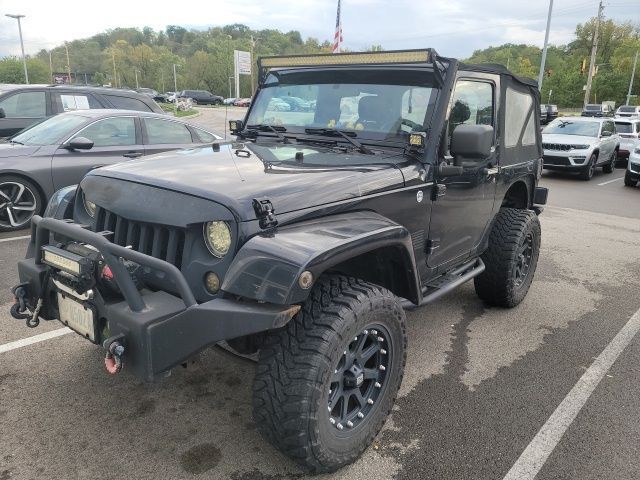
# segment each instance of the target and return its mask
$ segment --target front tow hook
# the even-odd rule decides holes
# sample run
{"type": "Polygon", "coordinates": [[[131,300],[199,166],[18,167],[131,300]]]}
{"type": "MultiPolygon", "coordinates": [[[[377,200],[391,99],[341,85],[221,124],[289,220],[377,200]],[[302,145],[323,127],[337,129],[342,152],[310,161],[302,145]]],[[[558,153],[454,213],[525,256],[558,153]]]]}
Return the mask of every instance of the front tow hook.
{"type": "Polygon", "coordinates": [[[124,338],[121,334],[117,337],[108,339],[103,344],[107,350],[104,361],[105,368],[109,374],[114,375],[119,374],[123,367],[122,356],[125,351],[125,346],[119,341],[124,338]]]}
{"type": "Polygon", "coordinates": [[[28,319],[31,318],[31,314],[28,311],[25,298],[26,296],[25,284],[20,284],[11,289],[14,296],[14,304],[10,307],[10,312],[13,318],[20,320],[28,319]]]}

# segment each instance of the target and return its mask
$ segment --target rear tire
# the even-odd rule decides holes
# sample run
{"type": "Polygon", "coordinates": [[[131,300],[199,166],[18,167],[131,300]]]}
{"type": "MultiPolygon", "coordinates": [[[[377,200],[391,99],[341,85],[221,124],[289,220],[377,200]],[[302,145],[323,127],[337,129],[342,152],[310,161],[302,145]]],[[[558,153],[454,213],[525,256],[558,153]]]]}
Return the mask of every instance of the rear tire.
{"type": "Polygon", "coordinates": [[[591,180],[595,172],[596,165],[597,159],[597,154],[593,153],[591,156],[587,165],[580,174],[580,179],[587,181],[591,180]]]}
{"type": "Polygon", "coordinates": [[[536,270],[540,246],[541,230],[538,217],[533,211],[508,208],[502,208],[496,217],[490,235],[488,248],[481,257],[485,265],[485,271],[474,279],[476,293],[484,302],[490,305],[510,308],[519,304],[527,294],[536,270]]]}
{"type": "Polygon", "coordinates": [[[635,187],[637,183],[637,181],[633,179],[632,178],[628,170],[625,173],[624,181],[624,185],[630,187],[635,187]]]}
{"type": "Polygon", "coordinates": [[[396,296],[384,288],[356,279],[340,275],[320,277],[301,311],[282,329],[268,333],[261,350],[253,390],[253,414],[259,430],[276,448],[314,472],[330,472],[355,461],[372,442],[382,427],[393,406],[404,372],[407,342],[404,312],[396,296]]]}
{"type": "Polygon", "coordinates": [[[614,172],[615,170],[617,160],[618,152],[617,150],[613,150],[615,151],[613,152],[609,163],[603,166],[603,172],[609,174],[614,172]]]}

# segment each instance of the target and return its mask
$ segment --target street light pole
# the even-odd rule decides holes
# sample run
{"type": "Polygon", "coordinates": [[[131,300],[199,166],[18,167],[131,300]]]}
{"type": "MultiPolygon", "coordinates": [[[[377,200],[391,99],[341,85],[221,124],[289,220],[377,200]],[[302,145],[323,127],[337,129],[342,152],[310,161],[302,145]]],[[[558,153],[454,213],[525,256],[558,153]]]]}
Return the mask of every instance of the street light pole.
{"type": "Polygon", "coordinates": [[[634,79],[637,61],[638,59],[638,51],[636,51],[634,59],[633,65],[629,87],[627,96],[626,101],[626,105],[629,105],[634,79]]]}
{"type": "Polygon", "coordinates": [[[138,77],[137,75],[138,71],[134,69],[135,79],[136,85],[136,89],[139,89],[138,77]]]}
{"type": "Polygon", "coordinates": [[[538,87],[539,91],[541,91],[544,73],[547,53],[548,42],[552,12],[553,4],[553,0],[550,0],[549,5],[548,17],[547,22],[543,50],[540,69],[538,79],[538,87]]]}
{"type": "Polygon", "coordinates": [[[177,101],[177,92],[178,94],[177,85],[176,66],[176,64],[173,64],[173,68],[174,84],[174,94],[177,101]]]}
{"type": "Polygon", "coordinates": [[[25,15],[19,14],[5,14],[5,16],[16,19],[18,23],[19,35],[20,40],[21,48],[23,63],[25,78],[25,84],[29,84],[28,74],[25,54],[24,50],[23,39],[21,28],[21,18],[25,18],[25,15]]]}

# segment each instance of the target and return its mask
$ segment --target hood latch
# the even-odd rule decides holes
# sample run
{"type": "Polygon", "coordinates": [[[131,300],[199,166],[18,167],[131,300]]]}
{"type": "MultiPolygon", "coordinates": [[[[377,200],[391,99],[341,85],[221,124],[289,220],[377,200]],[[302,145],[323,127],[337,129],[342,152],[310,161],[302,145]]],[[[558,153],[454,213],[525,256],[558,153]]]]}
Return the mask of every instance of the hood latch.
{"type": "Polygon", "coordinates": [[[264,229],[277,226],[278,222],[275,214],[273,206],[270,200],[266,198],[260,199],[253,199],[253,206],[261,228],[264,229]]]}

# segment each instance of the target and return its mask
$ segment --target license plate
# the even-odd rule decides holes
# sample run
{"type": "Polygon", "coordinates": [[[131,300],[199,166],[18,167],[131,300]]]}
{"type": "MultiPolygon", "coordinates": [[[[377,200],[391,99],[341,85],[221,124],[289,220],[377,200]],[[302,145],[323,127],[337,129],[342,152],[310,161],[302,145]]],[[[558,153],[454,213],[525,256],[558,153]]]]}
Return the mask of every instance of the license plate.
{"type": "Polygon", "coordinates": [[[74,300],[58,292],[57,296],[58,300],[58,306],[60,321],[78,333],[94,342],[96,338],[95,331],[95,318],[93,310],[74,300]]]}

